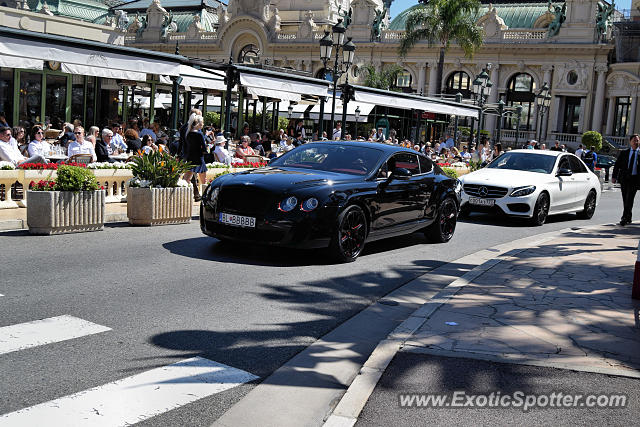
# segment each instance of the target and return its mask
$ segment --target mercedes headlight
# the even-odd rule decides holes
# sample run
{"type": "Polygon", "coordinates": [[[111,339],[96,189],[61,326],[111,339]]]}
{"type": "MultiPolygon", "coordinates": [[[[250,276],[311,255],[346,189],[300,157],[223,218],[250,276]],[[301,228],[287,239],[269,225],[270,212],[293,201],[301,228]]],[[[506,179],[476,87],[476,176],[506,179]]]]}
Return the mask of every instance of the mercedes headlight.
{"type": "Polygon", "coordinates": [[[317,208],[319,204],[318,200],[317,199],[312,197],[304,201],[301,205],[301,210],[306,211],[304,212],[309,212],[317,208]]]}
{"type": "Polygon", "coordinates": [[[519,197],[526,196],[531,194],[536,190],[536,186],[521,186],[523,187],[518,187],[514,188],[510,195],[512,197],[519,197]]]}
{"type": "Polygon", "coordinates": [[[289,212],[293,210],[297,205],[297,198],[293,196],[291,196],[280,202],[279,207],[280,210],[285,212],[289,212]]]}

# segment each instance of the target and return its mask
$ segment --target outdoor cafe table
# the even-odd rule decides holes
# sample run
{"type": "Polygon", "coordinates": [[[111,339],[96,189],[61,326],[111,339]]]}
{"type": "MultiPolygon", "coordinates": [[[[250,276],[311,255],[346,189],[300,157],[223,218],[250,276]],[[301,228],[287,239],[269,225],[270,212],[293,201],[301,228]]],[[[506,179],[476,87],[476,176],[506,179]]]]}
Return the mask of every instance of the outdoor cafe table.
{"type": "Polygon", "coordinates": [[[114,160],[117,161],[125,162],[130,156],[130,154],[123,153],[121,154],[115,155],[111,155],[108,157],[114,160]]]}
{"type": "Polygon", "coordinates": [[[45,156],[46,159],[52,162],[56,162],[63,161],[68,159],[68,156],[60,154],[56,154],[52,155],[49,155],[45,156]]]}

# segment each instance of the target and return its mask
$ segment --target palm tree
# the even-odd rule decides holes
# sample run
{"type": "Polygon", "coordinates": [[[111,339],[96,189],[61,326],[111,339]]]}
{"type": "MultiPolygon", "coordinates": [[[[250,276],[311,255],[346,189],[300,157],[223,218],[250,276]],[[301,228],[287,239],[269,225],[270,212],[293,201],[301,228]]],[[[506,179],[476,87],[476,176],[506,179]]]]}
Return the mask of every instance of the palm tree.
{"type": "Polygon", "coordinates": [[[422,40],[426,40],[430,46],[438,44],[440,48],[437,74],[438,94],[442,87],[443,69],[445,54],[453,41],[463,49],[466,57],[471,57],[475,51],[479,49],[483,42],[483,30],[476,25],[475,17],[480,7],[480,0],[430,0],[428,1],[421,1],[421,5],[409,12],[406,22],[405,32],[401,40],[399,51],[401,57],[405,57],[409,50],[417,43],[422,40]]]}
{"type": "Polygon", "coordinates": [[[380,89],[397,91],[398,89],[394,87],[396,83],[398,75],[404,71],[402,67],[396,64],[389,65],[384,67],[379,71],[371,64],[364,65],[363,71],[365,74],[365,78],[363,84],[365,86],[380,89]]]}

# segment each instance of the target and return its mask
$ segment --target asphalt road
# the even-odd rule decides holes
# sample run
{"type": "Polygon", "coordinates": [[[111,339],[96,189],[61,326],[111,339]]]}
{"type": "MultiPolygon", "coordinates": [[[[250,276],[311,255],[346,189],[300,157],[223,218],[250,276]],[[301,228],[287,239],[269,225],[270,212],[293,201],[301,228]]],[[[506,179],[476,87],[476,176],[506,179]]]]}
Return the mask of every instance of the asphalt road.
{"type": "MultiPolygon", "coordinates": [[[[24,232],[0,232],[0,327],[68,314],[113,330],[0,355],[0,414],[5,414],[195,356],[223,363],[264,378],[299,351],[387,293],[438,266],[474,252],[515,239],[569,227],[618,221],[621,211],[620,192],[606,192],[592,221],[577,220],[575,215],[554,216],[543,227],[533,228],[521,222],[477,214],[459,224],[451,243],[440,245],[426,244],[420,233],[370,244],[355,263],[340,265],[327,264],[322,253],[242,246],[228,246],[201,234],[197,221],[189,225],[148,228],[109,224],[103,232],[43,237],[31,236],[24,232]]],[[[256,385],[258,380],[203,399],[147,420],[147,425],[204,425],[212,422],[256,385]]]]}

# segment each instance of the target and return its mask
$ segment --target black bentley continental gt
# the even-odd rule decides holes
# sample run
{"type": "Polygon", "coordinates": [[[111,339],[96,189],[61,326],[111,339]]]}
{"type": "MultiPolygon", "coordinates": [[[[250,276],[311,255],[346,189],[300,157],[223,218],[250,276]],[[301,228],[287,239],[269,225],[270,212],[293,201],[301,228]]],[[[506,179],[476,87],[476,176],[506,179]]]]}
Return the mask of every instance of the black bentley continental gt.
{"type": "Polygon", "coordinates": [[[376,143],[336,141],[305,144],[271,161],[268,167],[243,172],[224,175],[214,180],[204,192],[200,209],[200,223],[203,233],[223,241],[232,240],[299,248],[328,248],[339,262],[352,262],[359,256],[367,242],[423,230],[430,241],[443,243],[450,240],[454,234],[459,210],[461,186],[457,180],[447,177],[442,170],[424,155],[408,149],[376,143]]]}

